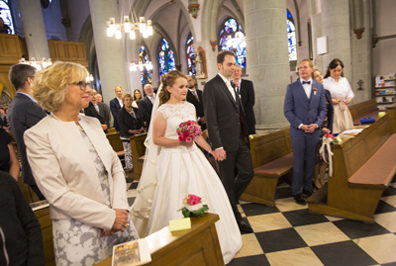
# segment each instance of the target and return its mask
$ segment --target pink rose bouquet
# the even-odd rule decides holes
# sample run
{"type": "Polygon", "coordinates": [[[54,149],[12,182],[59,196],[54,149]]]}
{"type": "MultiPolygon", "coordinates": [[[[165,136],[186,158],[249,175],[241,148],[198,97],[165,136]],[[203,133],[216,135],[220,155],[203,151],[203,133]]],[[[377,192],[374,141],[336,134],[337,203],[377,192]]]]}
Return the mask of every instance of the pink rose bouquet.
{"type": "Polygon", "coordinates": [[[188,121],[180,123],[179,128],[178,126],[177,132],[180,141],[192,142],[195,139],[199,137],[202,133],[202,131],[200,127],[196,121],[188,120],[188,121]]]}
{"type": "Polygon", "coordinates": [[[205,212],[209,210],[208,206],[206,204],[202,204],[202,198],[198,196],[191,194],[189,194],[185,199],[184,197],[183,204],[185,206],[181,209],[182,213],[185,218],[192,216],[200,216],[205,212]]]}

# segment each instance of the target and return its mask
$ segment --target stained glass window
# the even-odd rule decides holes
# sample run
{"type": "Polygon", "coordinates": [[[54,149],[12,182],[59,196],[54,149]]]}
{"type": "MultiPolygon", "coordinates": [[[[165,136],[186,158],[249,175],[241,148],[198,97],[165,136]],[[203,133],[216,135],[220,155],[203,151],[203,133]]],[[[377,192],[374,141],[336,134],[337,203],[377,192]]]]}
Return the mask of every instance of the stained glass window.
{"type": "Polygon", "coordinates": [[[219,41],[219,49],[223,51],[224,50],[231,50],[235,52],[236,56],[236,63],[242,67],[242,68],[246,67],[246,46],[245,35],[242,28],[235,19],[229,17],[224,23],[220,30],[219,41]]]}
{"type": "MultiPolygon", "coordinates": [[[[141,72],[141,83],[144,84],[151,83],[151,75],[150,70],[145,67],[143,67],[143,69],[141,72]]],[[[139,63],[140,61],[143,65],[144,64],[149,62],[149,59],[147,51],[144,46],[140,46],[139,59],[139,63]]]]}
{"type": "Polygon", "coordinates": [[[0,0],[0,16],[3,20],[5,25],[8,26],[9,30],[8,31],[9,34],[15,34],[13,21],[8,3],[8,0],[0,0]]]}
{"type": "Polygon", "coordinates": [[[188,69],[189,75],[193,76],[196,75],[195,55],[195,50],[194,45],[193,36],[190,36],[187,41],[187,57],[188,69]]]}
{"type": "Polygon", "coordinates": [[[293,19],[290,12],[287,9],[287,29],[288,41],[289,61],[295,61],[297,60],[296,41],[295,29],[293,21],[293,19]]]}
{"type": "Polygon", "coordinates": [[[166,73],[172,70],[175,70],[175,63],[173,51],[170,49],[169,44],[165,39],[162,39],[161,44],[159,50],[158,61],[159,59],[159,74],[161,75],[166,73]]]}

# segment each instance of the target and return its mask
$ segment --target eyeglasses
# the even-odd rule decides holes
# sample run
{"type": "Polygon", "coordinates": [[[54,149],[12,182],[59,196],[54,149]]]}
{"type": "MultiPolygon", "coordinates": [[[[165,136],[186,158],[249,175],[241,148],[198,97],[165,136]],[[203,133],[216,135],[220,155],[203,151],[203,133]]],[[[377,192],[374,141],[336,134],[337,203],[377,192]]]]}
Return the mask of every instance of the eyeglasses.
{"type": "Polygon", "coordinates": [[[80,82],[76,82],[69,84],[72,85],[78,85],[83,92],[85,91],[87,86],[91,86],[89,85],[91,84],[84,81],[78,81],[80,82]]]}

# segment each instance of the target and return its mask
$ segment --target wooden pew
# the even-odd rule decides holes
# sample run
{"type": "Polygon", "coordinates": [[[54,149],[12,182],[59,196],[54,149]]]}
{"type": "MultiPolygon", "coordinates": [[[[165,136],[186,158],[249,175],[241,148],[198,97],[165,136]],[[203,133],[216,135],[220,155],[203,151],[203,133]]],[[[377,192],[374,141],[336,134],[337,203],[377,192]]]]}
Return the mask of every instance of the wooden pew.
{"type": "Polygon", "coordinates": [[[133,167],[134,166],[132,174],[132,178],[136,180],[140,180],[140,177],[142,172],[143,164],[143,160],[139,159],[146,154],[145,153],[146,148],[144,144],[145,138],[146,140],[147,133],[142,133],[144,134],[140,134],[130,137],[130,141],[132,154],[133,167]]]}
{"type": "Polygon", "coordinates": [[[377,107],[377,104],[375,99],[370,99],[372,100],[365,101],[348,107],[351,113],[354,123],[354,125],[361,125],[360,119],[364,117],[372,117],[377,116],[379,111],[377,107]]]}
{"type": "Polygon", "coordinates": [[[280,177],[291,172],[293,164],[292,144],[289,134],[289,127],[288,127],[260,135],[254,135],[254,137],[251,141],[251,155],[255,174],[251,182],[240,198],[241,200],[254,202],[271,206],[275,206],[274,199],[277,185],[280,177]]]}
{"type": "Polygon", "coordinates": [[[109,141],[111,146],[112,146],[114,151],[116,152],[120,159],[123,158],[124,158],[124,151],[122,141],[120,140],[119,133],[117,132],[113,133],[107,133],[106,136],[109,141]]]}
{"type": "Polygon", "coordinates": [[[396,104],[391,105],[393,106],[386,107],[386,110],[388,115],[391,131],[392,133],[396,133],[396,104]]]}
{"type": "Polygon", "coordinates": [[[376,113],[378,109],[377,106],[376,100],[375,99],[371,99],[371,100],[366,101],[352,105],[348,107],[351,113],[353,120],[356,120],[366,116],[370,116],[370,114],[376,113]]]}
{"type": "MultiPolygon", "coordinates": [[[[180,236],[172,236],[168,226],[146,237],[151,255],[153,261],[144,265],[157,266],[206,266],[204,265],[211,266],[224,265],[223,259],[215,225],[215,222],[219,220],[218,215],[208,213],[199,218],[191,217],[192,229],[188,232],[180,236]]],[[[112,261],[110,257],[95,265],[100,266],[112,266],[112,261]]]]}
{"type": "Polygon", "coordinates": [[[370,223],[374,223],[373,215],[384,190],[388,185],[395,172],[396,164],[396,149],[385,149],[383,148],[396,146],[396,138],[391,136],[389,117],[386,115],[381,118],[377,117],[375,123],[371,124],[359,134],[344,140],[341,144],[332,145],[333,159],[333,176],[329,177],[328,184],[322,188],[308,199],[308,203],[310,212],[342,217],[350,219],[358,220],[370,223]],[[367,181],[367,170],[377,173],[368,178],[373,181],[367,181]],[[379,162],[373,164],[372,160],[379,160],[379,162]]]}
{"type": "Polygon", "coordinates": [[[52,225],[52,221],[50,217],[49,210],[49,206],[45,207],[45,208],[34,211],[35,214],[41,226],[43,240],[43,244],[45,260],[45,265],[48,266],[55,266],[55,260],[53,244],[52,225]]]}

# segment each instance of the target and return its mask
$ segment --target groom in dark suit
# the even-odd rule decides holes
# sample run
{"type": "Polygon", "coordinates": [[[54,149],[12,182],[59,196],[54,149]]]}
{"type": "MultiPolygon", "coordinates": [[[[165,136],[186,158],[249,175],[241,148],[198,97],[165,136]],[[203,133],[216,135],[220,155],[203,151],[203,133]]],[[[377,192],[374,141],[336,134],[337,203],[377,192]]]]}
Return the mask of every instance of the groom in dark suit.
{"type": "Polygon", "coordinates": [[[299,63],[299,75],[300,79],[293,83],[288,85],[284,105],[284,115],[290,123],[290,134],[292,141],[294,162],[293,167],[293,174],[292,191],[296,202],[300,204],[306,204],[306,199],[304,195],[308,197],[312,195],[312,182],[314,177],[316,156],[320,139],[322,126],[326,113],[326,104],[324,88],[321,83],[312,80],[311,75],[314,70],[314,66],[311,60],[305,59],[299,63]],[[305,162],[305,177],[304,174],[304,160],[305,162]]]}
{"type": "Polygon", "coordinates": [[[231,83],[230,79],[234,71],[235,65],[235,54],[231,51],[221,51],[217,57],[217,66],[220,72],[204,86],[203,100],[206,122],[215,159],[219,161],[220,177],[227,193],[241,232],[245,233],[249,233],[253,232],[247,221],[243,219],[237,208],[237,202],[239,198],[252,179],[254,174],[250,152],[248,134],[244,114],[243,107],[235,89],[231,83]]]}
{"type": "Polygon", "coordinates": [[[37,186],[28,161],[26,151],[26,146],[23,137],[25,131],[37,124],[40,120],[46,116],[46,114],[42,108],[38,105],[36,100],[31,95],[32,93],[31,88],[36,71],[35,67],[25,64],[16,64],[11,67],[9,73],[9,79],[17,91],[17,92],[9,107],[9,113],[8,118],[11,129],[17,143],[22,163],[22,170],[24,183],[29,185],[32,190],[36,193],[40,200],[44,200],[44,197],[37,186]]]}

